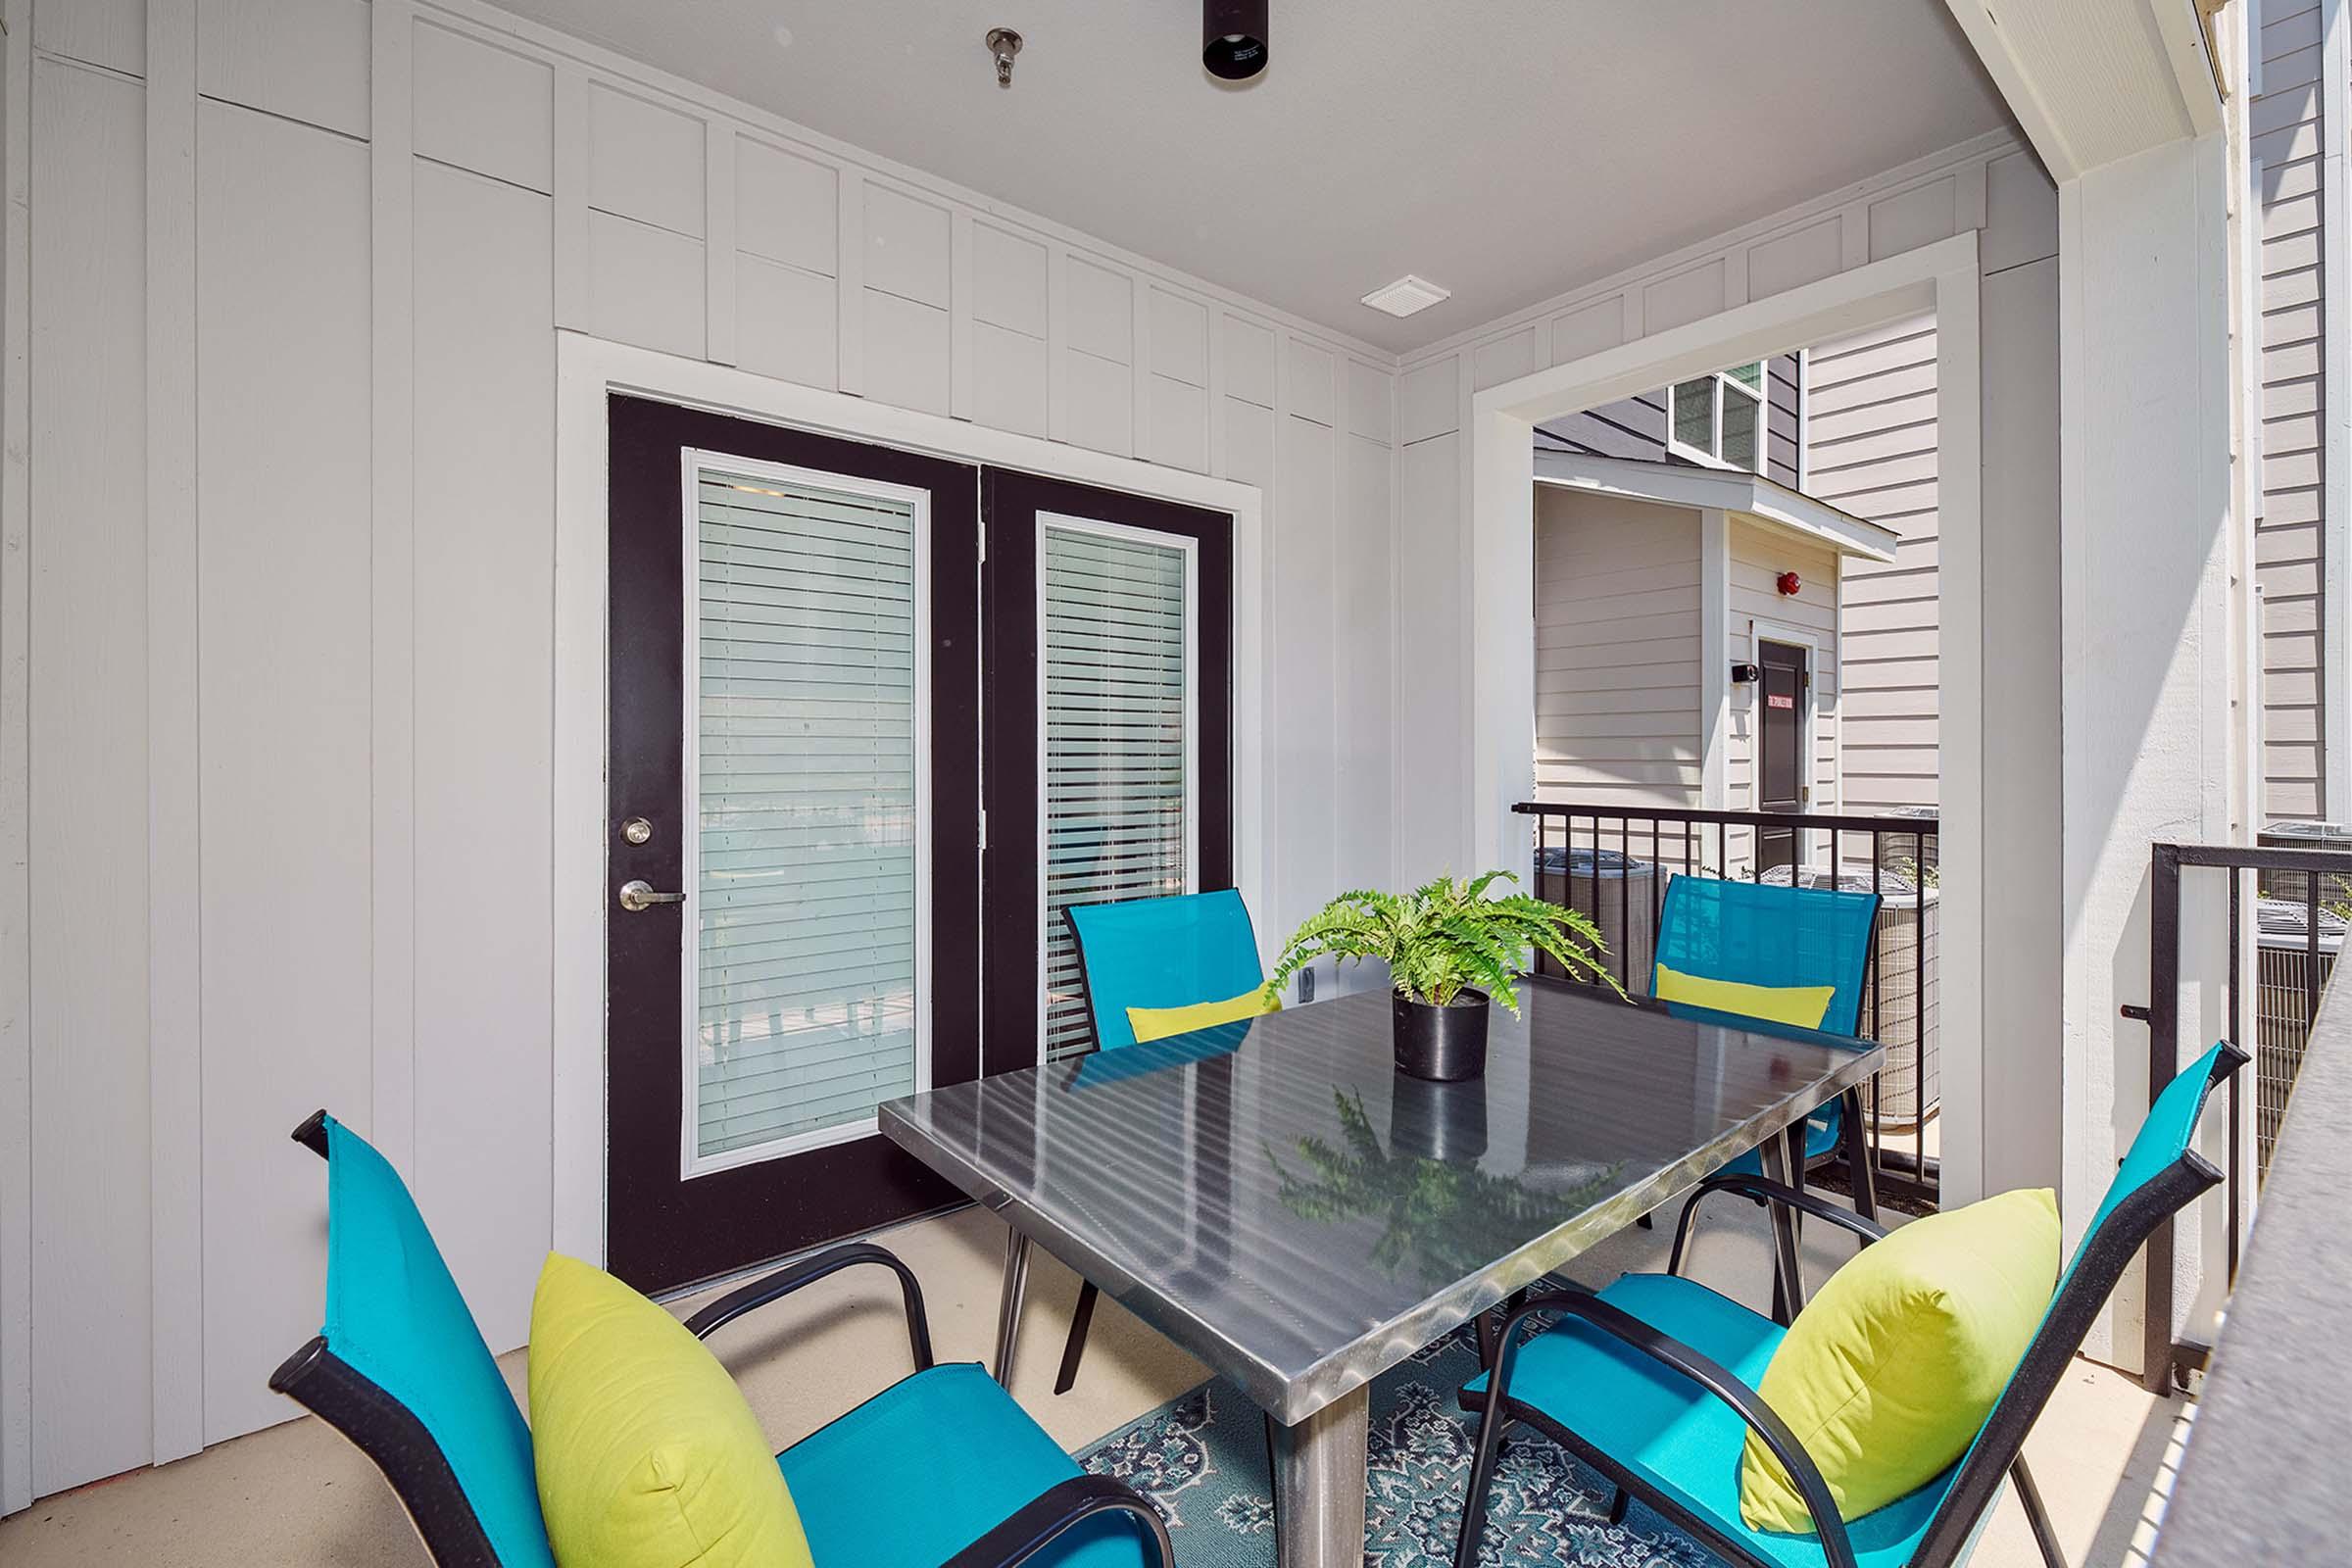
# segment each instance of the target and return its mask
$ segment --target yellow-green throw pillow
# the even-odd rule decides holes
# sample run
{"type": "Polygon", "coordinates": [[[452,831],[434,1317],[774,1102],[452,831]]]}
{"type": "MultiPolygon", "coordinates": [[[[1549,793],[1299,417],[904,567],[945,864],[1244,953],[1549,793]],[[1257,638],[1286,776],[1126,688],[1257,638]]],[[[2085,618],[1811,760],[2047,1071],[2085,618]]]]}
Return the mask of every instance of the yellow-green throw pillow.
{"type": "Polygon", "coordinates": [[[1836,986],[1772,987],[1684,974],[1659,961],[1656,966],[1653,994],[1660,1001],[1685,1004],[1746,1017],[1818,1029],[1836,993],[1836,986]]]}
{"type": "Polygon", "coordinates": [[[1138,1043],[1146,1043],[1222,1024],[1249,1019],[1280,1009],[1279,1000],[1269,1004],[1261,1001],[1261,991],[1255,988],[1232,999],[1169,1007],[1127,1007],[1128,1022],[1138,1043]]]}
{"type": "MultiPolygon", "coordinates": [[[[1826,1480],[1843,1519],[1855,1520],[1929,1482],[1965,1452],[2015,1370],[2050,1304],[2059,1268],[2060,1227],[2053,1192],[2018,1190],[1907,1224],[1845,1262],[1798,1314],[1758,1385],[1763,1400],[1789,1428],[1826,1480]]],[[[1813,1534],[1812,1518],[1781,1464],[1750,1432],[1740,1466],[1740,1514],[1752,1529],[1813,1534]]]]}
{"type": "Polygon", "coordinates": [[[758,1421],[724,1368],[670,1313],[604,1272],[564,1255],[549,1254],[533,1303],[528,1363],[528,1397],[538,1491],[553,1554],[564,1568],[809,1568],[810,1556],[796,1508],[758,1421]]]}

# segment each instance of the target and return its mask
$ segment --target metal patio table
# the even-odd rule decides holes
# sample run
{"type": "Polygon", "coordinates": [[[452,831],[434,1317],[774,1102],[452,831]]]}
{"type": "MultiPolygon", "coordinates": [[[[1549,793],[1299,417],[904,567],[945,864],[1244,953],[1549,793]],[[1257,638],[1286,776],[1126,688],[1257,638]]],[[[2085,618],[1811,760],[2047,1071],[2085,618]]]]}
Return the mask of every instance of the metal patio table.
{"type": "MultiPolygon", "coordinates": [[[[1790,1129],[1817,1106],[1865,1082],[1883,1063],[1878,1046],[1532,980],[1522,984],[1523,1018],[1494,1009],[1486,1074],[1447,1086],[1394,1073],[1388,995],[1357,994],[1210,1030],[939,1089],[882,1104],[880,1130],[1010,1224],[997,1375],[1007,1378],[1030,1244],[1040,1245],[1241,1389],[1268,1414],[1280,1568],[1353,1568],[1363,1550],[1368,1387],[1373,1378],[1690,1187],[1741,1152],[1761,1146],[1767,1175],[1787,1180],[1790,1129]]],[[[1795,1236],[1775,1206],[1778,1267],[1796,1268],[1795,1236]]]]}

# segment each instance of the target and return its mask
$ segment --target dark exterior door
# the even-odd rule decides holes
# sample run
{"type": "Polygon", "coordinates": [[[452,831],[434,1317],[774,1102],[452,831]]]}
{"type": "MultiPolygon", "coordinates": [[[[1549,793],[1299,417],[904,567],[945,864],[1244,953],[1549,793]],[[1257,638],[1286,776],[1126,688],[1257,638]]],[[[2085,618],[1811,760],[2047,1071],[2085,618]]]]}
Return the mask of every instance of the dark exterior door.
{"type": "Polygon", "coordinates": [[[1227,514],[1006,470],[985,469],[982,501],[987,539],[987,1064],[991,1073],[1083,1054],[1094,1045],[1076,956],[1060,908],[1073,905],[1222,889],[1233,885],[1231,682],[1232,519],[1227,514]]]}
{"type": "Polygon", "coordinates": [[[872,1130],[879,1101],[977,1075],[980,1063],[978,471],[962,465],[626,397],[611,400],[607,1159],[609,1267],[640,1290],[673,1288],[956,1201],[959,1195],[872,1130]]]}
{"type": "MultiPolygon", "coordinates": [[[[1757,727],[1756,769],[1759,811],[1799,813],[1804,808],[1802,752],[1809,682],[1808,650],[1801,646],[1760,640],[1760,718],[1757,727]]],[[[1794,863],[1795,829],[1766,828],[1758,831],[1758,871],[1794,863]]]]}

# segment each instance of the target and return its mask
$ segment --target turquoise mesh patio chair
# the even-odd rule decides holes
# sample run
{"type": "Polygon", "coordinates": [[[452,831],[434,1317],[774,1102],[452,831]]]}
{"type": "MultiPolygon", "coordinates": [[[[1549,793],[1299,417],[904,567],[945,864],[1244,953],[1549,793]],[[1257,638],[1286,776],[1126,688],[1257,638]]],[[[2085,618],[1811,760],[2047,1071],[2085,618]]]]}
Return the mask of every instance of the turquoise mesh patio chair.
{"type": "Polygon", "coordinates": [[[1501,1428],[1510,1420],[1534,1426],[1599,1471],[1616,1488],[1611,1522],[1637,1497],[1727,1560],[1750,1568],[1944,1568],[1964,1558],[2006,1478],[2013,1481],[2046,1563],[2065,1568],[2022,1453],[2022,1443],[2123,1272],[2157,1227],[2224,1178],[2191,1146],[2206,1098],[2249,1058],[2224,1042],[2177,1076],[2157,1099],[2059,1283],[2035,1336],[1967,1453],[1924,1487],[1853,1521],[1840,1520],[1826,1482],[1803,1447],[1755,1392],[1787,1328],[1679,1275],[1692,1214],[1701,1199],[1726,1192],[1796,1209],[1874,1241],[1886,1233],[1873,1222],[1786,1186],[1727,1170],[1703,1182],[1685,1206],[1666,1274],[1629,1274],[1595,1294],[1578,1291],[1536,1297],[1510,1315],[1494,1369],[1460,1391],[1463,1407],[1483,1413],[1455,1560],[1458,1568],[1476,1563],[1501,1428]],[[1743,1442],[1754,1432],[1796,1482],[1816,1525],[1815,1534],[1753,1531],[1740,1517],[1740,1475],[1743,1442]],[[1557,1323],[1521,1345],[1518,1331],[1531,1315],[1561,1314],[1557,1323]]]}
{"type": "Polygon", "coordinates": [[[1062,912],[1075,941],[1097,1050],[1108,1051],[1137,1043],[1126,1012],[1129,1007],[1169,1007],[1229,999],[1262,985],[1263,974],[1250,917],[1238,890],[1067,906],[1062,912]]]}
{"type": "MultiPolygon", "coordinates": [[[[1771,987],[1834,987],[1820,1029],[1837,1035],[1857,1036],[1880,899],[1875,893],[1676,876],[1669,883],[1660,919],[1655,962],[1689,975],[1771,987]]],[[[1860,1169],[1860,1091],[1850,1091],[1806,1117],[1801,1156],[1790,1161],[1801,1188],[1804,1164],[1838,1151],[1853,1131],[1846,1157],[1860,1169]]],[[[1762,1176],[1761,1160],[1753,1151],[1728,1165],[1726,1170],[1762,1176]]],[[[1868,1218],[1876,1213],[1866,1181],[1855,1180],[1856,1208],[1868,1218]]]]}
{"type": "MultiPolygon", "coordinates": [[[[1264,978],[1251,921],[1238,889],[1068,906],[1062,910],[1079,955],[1081,975],[1098,1054],[1137,1045],[1128,1007],[1169,1007],[1231,999],[1262,984],[1264,978]]],[[[1100,1292],[1092,1282],[1083,1282],[1054,1390],[1059,1396],[1074,1386],[1100,1292]]],[[[1206,1054],[1236,1049],[1248,1026],[1228,1024],[1183,1037],[1166,1049],[1170,1059],[1193,1050],[1206,1054]]]]}
{"type": "MultiPolygon", "coordinates": [[[[686,1321],[698,1338],[848,1266],[877,1264],[898,1276],[915,1372],[777,1456],[816,1562],[873,1568],[1174,1568],[1166,1532],[1148,1501],[1121,1482],[1086,1474],[975,1364],[935,1365],[918,1282],[886,1249],[857,1242],[821,1250],[731,1292],[686,1321]]],[[[388,1479],[440,1568],[555,1568],[540,1511],[529,1430],[403,1181],[369,1144],[320,1110],[298,1127],[293,1137],[328,1161],[328,1260],[324,1329],[273,1372],[269,1385],[316,1412],[367,1453],[388,1479]]]]}

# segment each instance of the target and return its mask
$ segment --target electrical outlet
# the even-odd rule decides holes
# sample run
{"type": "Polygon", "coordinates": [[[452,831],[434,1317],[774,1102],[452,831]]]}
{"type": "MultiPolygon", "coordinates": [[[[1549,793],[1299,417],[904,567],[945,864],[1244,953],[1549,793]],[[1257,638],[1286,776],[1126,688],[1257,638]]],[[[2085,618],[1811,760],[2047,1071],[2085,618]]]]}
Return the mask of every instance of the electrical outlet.
{"type": "Polygon", "coordinates": [[[1310,965],[1298,971],[1297,981],[1298,1002],[1303,1004],[1313,1001],[1315,989],[1315,969],[1310,965]]]}

